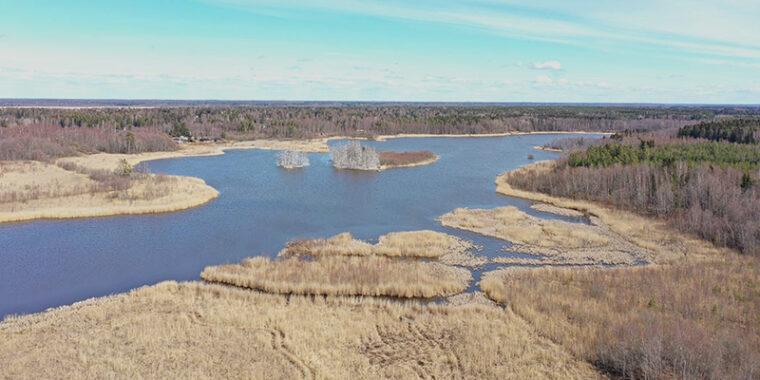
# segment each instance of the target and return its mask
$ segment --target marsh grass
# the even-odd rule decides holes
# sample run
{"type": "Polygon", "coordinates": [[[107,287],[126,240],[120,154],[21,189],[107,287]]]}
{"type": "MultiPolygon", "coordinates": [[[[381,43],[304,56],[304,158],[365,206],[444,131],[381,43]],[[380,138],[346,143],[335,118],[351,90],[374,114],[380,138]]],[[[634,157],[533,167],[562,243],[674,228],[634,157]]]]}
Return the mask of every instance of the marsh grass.
{"type": "Polygon", "coordinates": [[[477,257],[468,251],[475,248],[472,243],[444,233],[427,230],[395,232],[380,236],[376,245],[355,238],[349,233],[343,233],[327,239],[298,239],[288,242],[283,250],[279,252],[278,257],[309,256],[315,257],[326,256],[365,256],[376,255],[389,257],[406,258],[435,259],[449,265],[474,266],[485,264],[487,260],[485,257],[477,257]]]}
{"type": "Polygon", "coordinates": [[[760,272],[757,260],[734,256],[718,260],[669,265],[611,269],[513,268],[491,272],[484,275],[479,285],[490,298],[508,306],[534,326],[540,334],[564,346],[578,356],[613,374],[630,378],[647,378],[716,379],[721,378],[748,379],[760,377],[760,272]]]}
{"type": "Polygon", "coordinates": [[[274,261],[264,257],[247,258],[239,265],[226,265],[207,267],[201,275],[202,279],[209,282],[222,283],[274,293],[291,294],[347,295],[384,296],[411,298],[428,298],[459,293],[465,290],[472,279],[469,270],[448,266],[440,263],[409,260],[404,261],[376,256],[363,257],[341,256],[327,256],[306,260],[299,258],[290,258],[274,261]]]}
{"type": "Polygon", "coordinates": [[[575,359],[558,346],[536,335],[526,323],[509,311],[477,305],[453,306],[423,306],[363,298],[281,296],[210,284],[165,282],[154,286],[139,288],[128,293],[92,300],[34,315],[8,319],[0,324],[0,378],[159,378],[350,379],[383,378],[414,379],[418,378],[585,379],[599,377],[591,366],[575,359]]]}
{"type": "Polygon", "coordinates": [[[438,160],[440,158],[431,151],[407,151],[403,152],[389,151],[382,151],[378,152],[381,168],[409,167],[424,165],[432,163],[438,160]]]}
{"type": "MultiPolygon", "coordinates": [[[[486,210],[459,208],[438,218],[442,225],[470,231],[508,241],[514,245],[509,250],[543,257],[539,260],[535,260],[529,264],[559,265],[586,265],[590,264],[629,265],[650,261],[652,253],[628,242],[620,236],[612,232],[596,218],[592,218],[592,225],[574,223],[536,218],[525,213],[514,207],[510,206],[486,210]]],[[[496,257],[491,261],[506,264],[528,264],[528,260],[496,257]]]]}

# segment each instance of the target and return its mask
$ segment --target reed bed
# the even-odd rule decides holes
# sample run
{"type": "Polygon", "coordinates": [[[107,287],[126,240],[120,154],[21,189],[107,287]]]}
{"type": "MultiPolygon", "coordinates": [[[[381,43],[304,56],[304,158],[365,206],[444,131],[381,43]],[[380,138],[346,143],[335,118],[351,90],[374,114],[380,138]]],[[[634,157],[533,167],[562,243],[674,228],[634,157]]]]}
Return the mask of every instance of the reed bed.
{"type": "Polygon", "coordinates": [[[596,232],[592,226],[574,224],[553,220],[546,220],[533,217],[512,206],[507,206],[488,210],[460,208],[455,210],[440,217],[439,221],[445,226],[467,230],[509,241],[518,244],[552,248],[566,248],[599,247],[609,244],[611,240],[596,232]]]}
{"type": "Polygon", "coordinates": [[[692,379],[751,379],[760,376],[760,271],[760,260],[740,257],[736,254],[722,259],[669,265],[611,269],[519,268],[503,269],[485,274],[479,285],[490,298],[508,306],[537,329],[539,334],[565,347],[579,357],[616,376],[649,379],[669,378],[692,379]]]}
{"type": "Polygon", "coordinates": [[[433,262],[403,261],[378,256],[362,257],[340,256],[328,256],[309,260],[291,258],[273,261],[265,257],[247,258],[239,265],[226,265],[207,267],[201,275],[202,279],[209,282],[222,283],[274,293],[292,294],[386,296],[408,298],[428,298],[455,294],[466,290],[472,277],[468,270],[433,262]]]}
{"type": "Polygon", "coordinates": [[[543,257],[535,261],[505,257],[492,259],[493,262],[505,264],[583,265],[595,264],[628,265],[652,261],[652,252],[635,245],[609,230],[599,219],[592,217],[592,225],[588,225],[536,218],[510,206],[487,210],[460,208],[441,216],[438,220],[445,226],[466,230],[508,241],[513,244],[510,250],[543,257]]]}
{"type": "Polygon", "coordinates": [[[427,165],[436,161],[440,158],[431,151],[407,151],[403,152],[389,151],[382,151],[378,152],[381,168],[384,169],[400,167],[409,167],[427,165]]]}
{"type": "Polygon", "coordinates": [[[0,324],[0,378],[216,378],[291,379],[307,378],[338,379],[389,378],[408,379],[422,378],[585,379],[598,377],[592,366],[574,358],[558,346],[536,335],[524,321],[509,311],[476,305],[454,306],[422,306],[366,299],[274,295],[211,284],[165,282],[154,286],[139,288],[128,293],[88,301],[39,314],[6,320],[0,324]]]}
{"type": "Polygon", "coordinates": [[[536,203],[530,206],[531,209],[538,211],[550,213],[562,216],[578,218],[584,216],[584,213],[571,209],[558,207],[543,203],[536,203]]]}
{"type": "Polygon", "coordinates": [[[488,260],[483,257],[478,257],[467,251],[476,248],[472,243],[444,233],[427,230],[414,231],[394,232],[380,237],[377,244],[372,244],[356,239],[349,233],[343,233],[327,239],[299,239],[288,242],[283,250],[279,252],[278,257],[309,256],[313,257],[330,256],[366,256],[375,255],[402,258],[415,258],[436,259],[448,265],[473,266],[485,264],[488,260]]]}

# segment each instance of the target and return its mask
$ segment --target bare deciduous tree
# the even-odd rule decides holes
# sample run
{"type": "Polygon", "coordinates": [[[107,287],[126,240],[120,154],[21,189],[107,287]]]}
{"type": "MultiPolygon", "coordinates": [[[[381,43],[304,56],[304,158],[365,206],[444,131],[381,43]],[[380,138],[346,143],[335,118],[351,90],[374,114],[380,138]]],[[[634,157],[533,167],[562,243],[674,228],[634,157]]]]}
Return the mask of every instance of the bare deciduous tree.
{"type": "Polygon", "coordinates": [[[333,166],[337,168],[344,169],[377,170],[380,168],[380,162],[379,155],[376,150],[370,147],[362,146],[358,141],[350,141],[343,145],[334,146],[330,148],[330,155],[333,166]]]}
{"type": "Polygon", "coordinates": [[[276,158],[277,165],[281,167],[288,168],[299,168],[309,166],[310,162],[306,153],[296,151],[284,150],[277,153],[276,158]]]}

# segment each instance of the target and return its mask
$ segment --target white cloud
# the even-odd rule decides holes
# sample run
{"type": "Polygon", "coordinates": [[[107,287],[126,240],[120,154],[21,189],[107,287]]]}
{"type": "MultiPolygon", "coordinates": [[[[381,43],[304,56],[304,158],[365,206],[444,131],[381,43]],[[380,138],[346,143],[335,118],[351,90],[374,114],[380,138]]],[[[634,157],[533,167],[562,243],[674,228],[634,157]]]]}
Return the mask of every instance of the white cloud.
{"type": "Polygon", "coordinates": [[[560,78],[562,79],[559,79],[555,82],[562,84],[566,84],[568,83],[568,79],[564,78],[560,78]]]}
{"type": "Polygon", "coordinates": [[[558,70],[562,69],[562,64],[558,61],[548,61],[546,62],[535,62],[531,67],[532,69],[543,70],[558,70]]]}
{"type": "Polygon", "coordinates": [[[674,0],[670,3],[653,0],[644,0],[627,3],[592,0],[583,3],[554,0],[539,0],[528,6],[518,0],[482,0],[489,5],[478,2],[463,0],[448,2],[445,7],[434,1],[367,0],[360,2],[345,0],[317,0],[306,2],[294,0],[201,0],[208,2],[242,8],[252,12],[266,14],[277,8],[280,13],[296,10],[317,9],[414,21],[442,23],[477,29],[509,37],[577,45],[590,43],[610,49],[627,49],[623,42],[636,46],[646,46],[657,51],[664,47],[684,52],[730,57],[760,58],[760,31],[755,20],[760,8],[760,2],[753,0],[725,0],[732,4],[707,0],[674,0]],[[514,12],[514,8],[523,8],[533,12],[514,12]]]}
{"type": "Polygon", "coordinates": [[[541,76],[537,76],[535,82],[541,84],[550,84],[553,82],[551,78],[545,75],[539,75],[541,76]]]}

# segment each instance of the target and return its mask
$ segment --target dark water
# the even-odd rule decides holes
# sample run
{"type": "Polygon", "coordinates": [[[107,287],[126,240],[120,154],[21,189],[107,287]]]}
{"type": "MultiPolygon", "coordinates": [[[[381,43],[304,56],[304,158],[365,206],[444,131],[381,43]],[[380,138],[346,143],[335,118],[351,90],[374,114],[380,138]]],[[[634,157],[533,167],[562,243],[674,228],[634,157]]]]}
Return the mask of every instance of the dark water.
{"type": "Polygon", "coordinates": [[[310,154],[311,166],[300,170],[284,170],[274,166],[274,151],[230,151],[222,156],[161,160],[148,163],[153,172],[200,177],[220,192],[219,199],[201,207],[176,213],[141,216],[123,216],[60,221],[41,221],[0,225],[0,315],[34,312],[96,296],[102,296],[165,280],[196,280],[205,266],[238,261],[253,255],[276,255],[286,242],[294,238],[327,237],[347,230],[359,238],[374,239],[387,232],[424,229],[438,230],[462,237],[484,247],[482,254],[489,256],[506,254],[500,251],[505,242],[443,227],[433,219],[458,207],[485,208],[513,205],[533,215],[548,218],[563,218],[529,209],[530,202],[498,195],[495,191],[494,179],[498,174],[531,162],[527,157],[532,153],[536,160],[553,159],[558,154],[532,149],[557,137],[553,135],[529,135],[488,138],[428,138],[392,139],[385,142],[364,142],[383,150],[432,150],[442,158],[429,166],[393,169],[382,172],[339,171],[331,168],[327,154],[310,154]]]}

